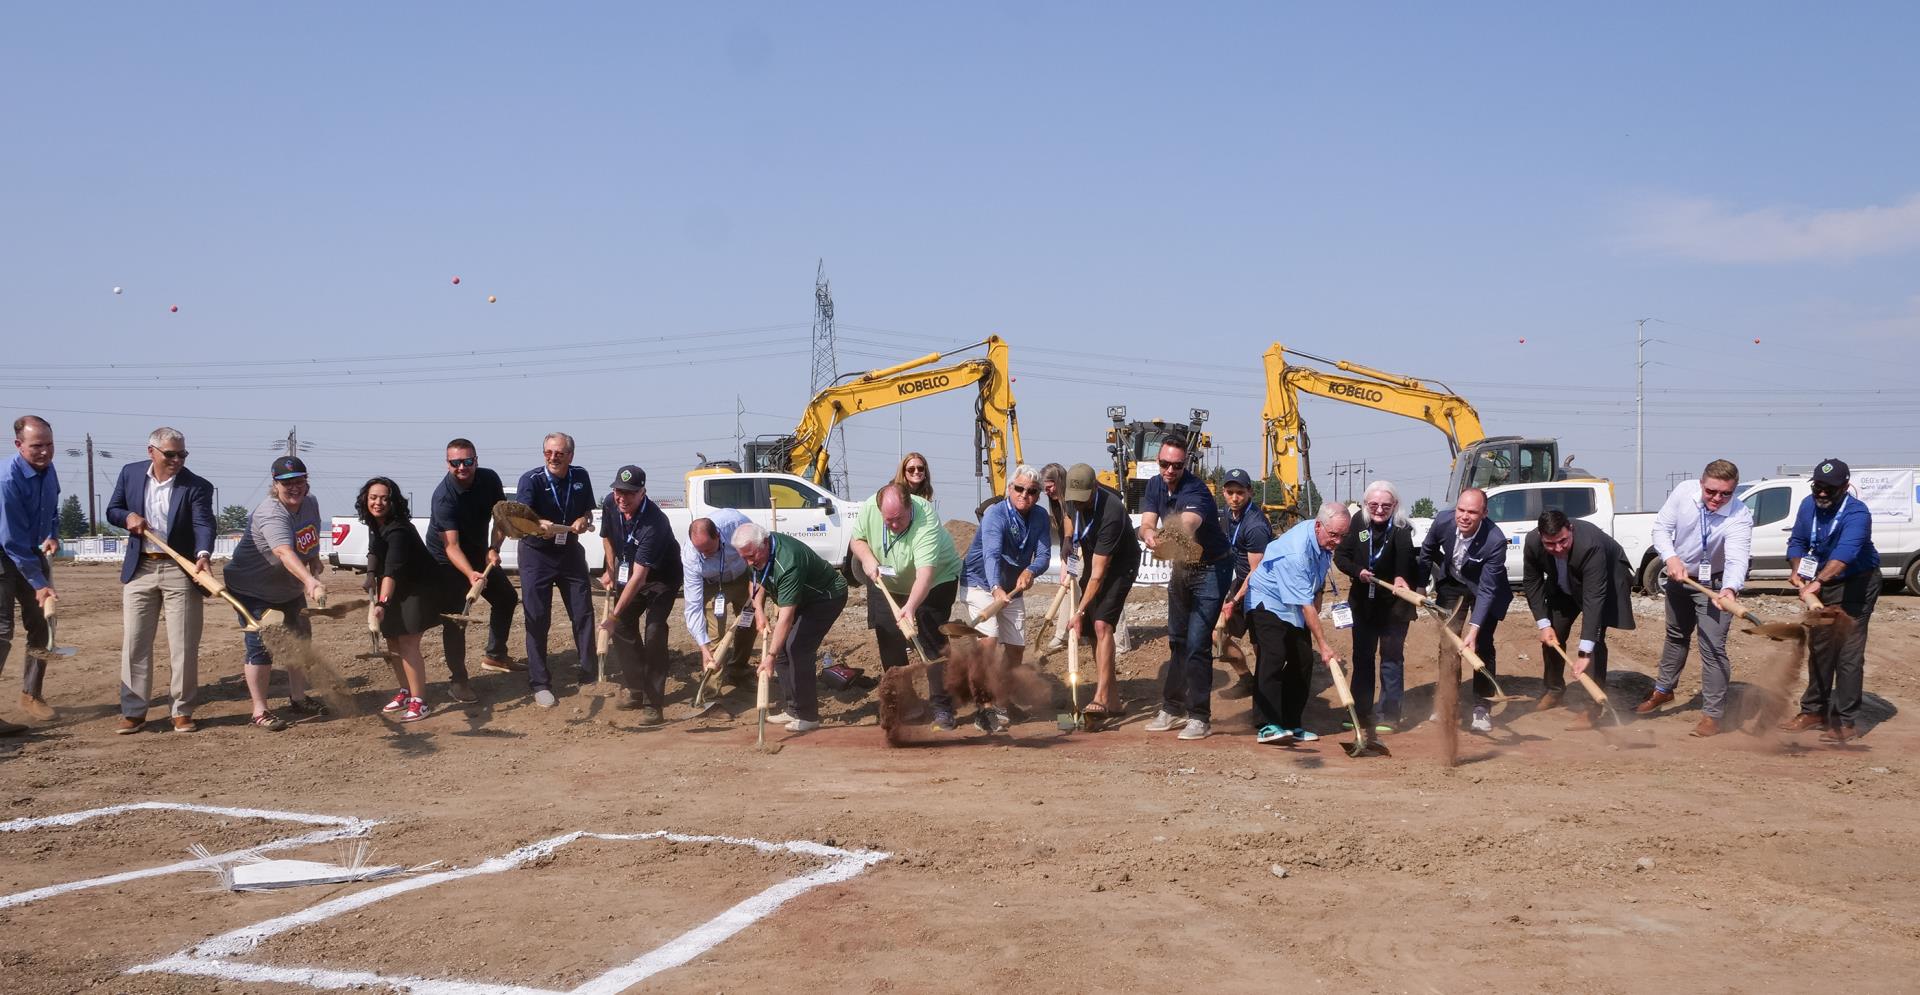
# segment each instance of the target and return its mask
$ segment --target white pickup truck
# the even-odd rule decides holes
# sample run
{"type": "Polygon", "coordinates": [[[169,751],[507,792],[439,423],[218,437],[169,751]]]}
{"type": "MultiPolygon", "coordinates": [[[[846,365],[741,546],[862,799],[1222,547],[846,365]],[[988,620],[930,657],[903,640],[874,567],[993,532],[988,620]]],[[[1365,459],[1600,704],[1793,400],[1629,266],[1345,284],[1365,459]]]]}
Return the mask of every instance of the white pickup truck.
{"type": "MultiPolygon", "coordinates": [[[[1920,490],[1915,487],[1920,468],[1901,467],[1893,468],[1856,468],[1851,471],[1849,494],[1867,505],[1873,516],[1873,542],[1880,557],[1883,580],[1900,583],[1908,593],[1920,593],[1920,490]]],[[[1755,580],[1785,580],[1790,572],[1785,550],[1793,522],[1803,500],[1810,494],[1808,477],[1800,476],[1764,479],[1742,485],[1737,495],[1754,513],[1753,560],[1749,575],[1755,580]]]]}
{"type": "Polygon", "coordinates": [[[1591,522],[1613,537],[1622,547],[1630,564],[1635,568],[1636,586],[1645,591],[1657,590],[1658,579],[1663,568],[1650,540],[1655,512],[1616,513],[1611,482],[1596,478],[1496,486],[1488,490],[1488,515],[1508,538],[1507,568],[1512,585],[1521,585],[1523,573],[1522,554],[1525,537],[1536,528],[1541,512],[1557,508],[1570,518],[1591,522]]]}
{"type": "MultiPolygon", "coordinates": [[[[736,508],[761,527],[772,526],[776,511],[778,532],[798,538],[829,562],[848,569],[848,547],[859,505],[846,503],[801,477],[775,473],[736,473],[719,470],[695,470],[686,477],[686,502],[677,506],[662,506],[677,536],[683,543],[691,520],[718,508],[736,508]]],[[[364,571],[367,566],[367,528],[355,517],[334,517],[331,522],[332,551],[328,558],[334,567],[364,571]]],[[[589,569],[597,573],[602,567],[604,551],[596,536],[588,536],[583,544],[589,569]]],[[[507,542],[502,549],[502,569],[516,573],[517,543],[507,542]]],[[[413,523],[424,539],[430,522],[425,518],[414,518],[413,523]]],[[[596,510],[594,517],[596,530],[600,516],[596,510]]]]}

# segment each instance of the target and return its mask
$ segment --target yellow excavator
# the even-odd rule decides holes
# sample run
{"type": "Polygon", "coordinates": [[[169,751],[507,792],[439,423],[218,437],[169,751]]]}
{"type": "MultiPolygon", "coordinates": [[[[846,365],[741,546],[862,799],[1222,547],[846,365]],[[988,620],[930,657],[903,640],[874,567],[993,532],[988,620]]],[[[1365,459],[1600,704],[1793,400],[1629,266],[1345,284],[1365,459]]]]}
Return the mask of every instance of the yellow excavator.
{"type": "Polygon", "coordinates": [[[1307,505],[1306,481],[1310,480],[1309,441],[1298,398],[1303,392],[1426,422],[1446,435],[1454,465],[1446,497],[1450,503],[1463,488],[1584,477],[1586,473],[1561,462],[1557,439],[1485,435],[1479,415],[1468,401],[1436,381],[1437,391],[1416,379],[1294,350],[1292,355],[1333,367],[1338,373],[1290,364],[1286,348],[1275,342],[1263,355],[1267,397],[1263,413],[1266,477],[1278,479],[1281,492],[1263,497],[1263,507],[1285,527],[1314,512],[1307,505]]]}
{"type": "Polygon", "coordinates": [[[1148,481],[1158,475],[1157,454],[1164,441],[1170,437],[1184,438],[1190,445],[1188,470],[1204,480],[1206,476],[1205,453],[1212,448],[1210,435],[1201,430],[1210,413],[1205,409],[1191,409],[1187,424],[1169,423],[1162,419],[1128,421],[1126,406],[1111,406],[1106,409],[1113,426],[1107,432],[1108,451],[1114,468],[1097,472],[1098,482],[1124,495],[1128,513],[1137,513],[1148,481]]]}
{"type": "Polygon", "coordinates": [[[827,443],[834,426],[855,414],[978,385],[975,413],[976,476],[988,476],[996,496],[1005,492],[1008,472],[1022,460],[1007,343],[996,335],[984,341],[945,353],[932,353],[897,365],[860,374],[824,389],[813,397],[793,434],[760,438],[747,442],[744,467],[751,471],[793,473],[831,490],[827,443]],[[934,366],[952,355],[985,345],[987,356],[934,366]]]}

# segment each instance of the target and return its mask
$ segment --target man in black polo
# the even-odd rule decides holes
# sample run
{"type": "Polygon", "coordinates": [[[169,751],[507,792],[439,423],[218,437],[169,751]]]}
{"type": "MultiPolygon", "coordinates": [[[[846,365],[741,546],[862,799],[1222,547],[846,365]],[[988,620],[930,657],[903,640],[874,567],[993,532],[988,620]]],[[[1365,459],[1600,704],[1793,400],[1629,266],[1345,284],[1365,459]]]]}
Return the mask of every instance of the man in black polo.
{"type": "Polygon", "coordinates": [[[1115,674],[1117,629],[1123,624],[1125,604],[1136,579],[1140,556],[1140,545],[1130,525],[1122,494],[1098,484],[1095,470],[1083,462],[1067,470],[1063,486],[1063,512],[1072,518],[1065,537],[1075,550],[1079,581],[1078,598],[1071,607],[1069,626],[1079,628],[1082,638],[1094,639],[1095,692],[1083,711],[1089,731],[1096,731],[1122,715],[1115,674]]]}
{"type": "Polygon", "coordinates": [[[1237,640],[1249,633],[1245,602],[1249,577],[1263,557],[1265,548],[1276,538],[1261,509],[1252,504],[1252,483],[1250,475],[1242,468],[1226,472],[1221,488],[1227,506],[1221,512],[1221,529],[1227,536],[1234,562],[1232,580],[1222,608],[1219,626],[1223,637],[1220,641],[1221,656],[1238,678],[1222,692],[1222,698],[1237,699],[1252,696],[1255,681],[1237,640]]]}
{"type": "Polygon", "coordinates": [[[1197,564],[1174,564],[1168,590],[1168,636],[1170,653],[1160,712],[1143,727],[1149,732],[1178,731],[1181,740],[1198,740],[1210,735],[1210,696],[1213,677],[1212,634],[1233,578],[1233,562],[1226,534],[1221,529],[1217,502],[1202,480],[1188,471],[1188,442],[1177,434],[1164,441],[1157,456],[1160,473],[1149,481],[1140,508],[1139,536],[1149,552],[1158,552],[1157,532],[1163,523],[1190,534],[1201,549],[1197,564]]]}
{"type": "MultiPolygon", "coordinates": [[[[432,494],[429,526],[426,543],[430,556],[447,571],[446,586],[450,592],[464,592],[485,575],[482,597],[489,607],[488,636],[480,665],[483,670],[506,673],[512,669],[505,644],[511,628],[516,596],[510,581],[498,567],[501,536],[491,519],[494,506],[505,499],[503,484],[495,470],[478,467],[476,446],[464,437],[448,442],[445,453],[448,472],[432,494]]],[[[444,651],[452,682],[452,696],[463,703],[477,700],[469,682],[466,660],[466,626],[449,621],[443,628],[444,651]]]]}
{"type": "Polygon", "coordinates": [[[602,508],[600,534],[606,551],[601,585],[615,592],[613,611],[600,626],[611,634],[609,652],[620,671],[625,688],[615,705],[622,709],[639,709],[642,726],[661,723],[668,663],[668,618],[683,577],[680,545],[663,510],[646,496],[646,471],[631,464],[616,472],[611,493],[602,508]]]}

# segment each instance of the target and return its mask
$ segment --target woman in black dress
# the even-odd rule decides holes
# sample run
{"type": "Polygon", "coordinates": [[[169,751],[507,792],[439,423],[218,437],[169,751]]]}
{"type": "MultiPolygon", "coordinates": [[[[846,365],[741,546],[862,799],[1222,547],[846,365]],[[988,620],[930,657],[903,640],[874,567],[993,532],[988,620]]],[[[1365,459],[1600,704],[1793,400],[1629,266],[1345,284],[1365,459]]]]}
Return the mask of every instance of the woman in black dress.
{"type": "Polygon", "coordinates": [[[437,585],[440,575],[414,525],[406,499],[391,479],[377,476],[364,483],[354,504],[359,517],[370,529],[368,559],[370,575],[374,578],[375,615],[380,631],[388,640],[389,657],[396,679],[402,686],[382,711],[404,723],[426,717],[424,660],[422,653],[422,633],[440,624],[441,593],[437,585]]]}

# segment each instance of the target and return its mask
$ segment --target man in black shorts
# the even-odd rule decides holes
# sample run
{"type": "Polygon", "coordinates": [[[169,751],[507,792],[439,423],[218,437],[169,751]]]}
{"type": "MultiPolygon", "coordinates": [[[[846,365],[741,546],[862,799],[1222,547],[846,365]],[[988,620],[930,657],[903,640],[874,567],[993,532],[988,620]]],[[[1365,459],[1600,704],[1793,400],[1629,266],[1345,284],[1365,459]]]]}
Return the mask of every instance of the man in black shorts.
{"type": "Polygon", "coordinates": [[[1070,625],[1079,626],[1082,636],[1094,639],[1096,676],[1094,697],[1084,711],[1090,728],[1098,728],[1098,722],[1119,717],[1120,709],[1115,688],[1115,633],[1139,568],[1140,550],[1121,493],[1097,484],[1094,468],[1081,462],[1068,470],[1063,494],[1068,516],[1068,537],[1081,562],[1079,599],[1074,605],[1070,625]]]}

